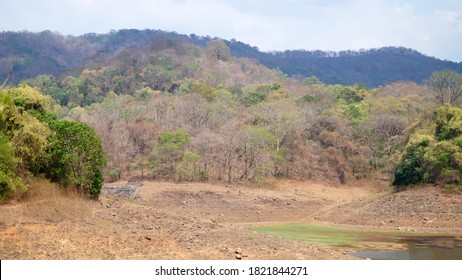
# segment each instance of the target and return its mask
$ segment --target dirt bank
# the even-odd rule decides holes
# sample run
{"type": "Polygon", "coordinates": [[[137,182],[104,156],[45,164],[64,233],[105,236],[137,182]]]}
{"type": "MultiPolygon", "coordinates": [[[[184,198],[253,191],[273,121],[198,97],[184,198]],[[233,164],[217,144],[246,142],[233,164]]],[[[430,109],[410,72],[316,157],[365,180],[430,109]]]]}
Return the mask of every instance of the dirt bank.
{"type": "Polygon", "coordinates": [[[68,194],[64,195],[55,190],[50,197],[48,190],[54,186],[46,185],[41,191],[25,200],[0,206],[0,259],[237,259],[344,259],[350,257],[338,251],[321,248],[305,243],[266,236],[260,233],[245,230],[245,225],[297,221],[346,224],[350,226],[410,230],[443,231],[447,233],[461,233],[462,223],[462,195],[447,195],[431,187],[390,195],[386,187],[368,183],[337,186],[311,182],[289,181],[276,181],[261,185],[234,185],[202,183],[138,182],[131,181],[106,184],[106,190],[97,202],[88,201],[68,194]]]}

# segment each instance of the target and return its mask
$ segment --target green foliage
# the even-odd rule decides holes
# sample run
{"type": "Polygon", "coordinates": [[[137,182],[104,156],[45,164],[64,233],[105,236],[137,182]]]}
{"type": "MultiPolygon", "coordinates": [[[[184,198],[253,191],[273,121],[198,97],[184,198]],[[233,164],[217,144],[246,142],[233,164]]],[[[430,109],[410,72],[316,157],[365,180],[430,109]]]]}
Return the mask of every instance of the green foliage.
{"type": "Polygon", "coordinates": [[[28,114],[22,115],[21,126],[12,133],[12,141],[14,148],[16,157],[17,157],[20,165],[25,169],[35,171],[45,153],[49,145],[48,139],[52,133],[48,126],[28,114]]]}
{"type": "MultiPolygon", "coordinates": [[[[179,162],[183,159],[184,153],[183,147],[189,143],[190,139],[189,135],[181,130],[178,130],[174,132],[169,131],[165,132],[158,136],[157,144],[151,155],[151,165],[155,174],[158,175],[169,176],[173,177],[178,174],[176,170],[178,162],[179,162]]],[[[196,163],[190,158],[191,160],[187,162],[183,163],[183,168],[188,169],[191,162],[196,163]]]]}
{"type": "Polygon", "coordinates": [[[172,59],[168,57],[158,59],[157,64],[150,64],[145,67],[142,72],[142,76],[144,79],[152,89],[157,90],[164,91],[168,91],[171,87],[174,81],[179,73],[174,69],[172,59]]]}
{"type": "Polygon", "coordinates": [[[348,104],[361,102],[363,99],[363,97],[355,90],[351,88],[347,87],[342,87],[337,93],[337,98],[345,100],[348,104]]]}
{"type": "Polygon", "coordinates": [[[1,131],[0,132],[0,170],[9,170],[13,169],[14,163],[14,153],[12,145],[7,136],[1,131]]]}
{"type": "Polygon", "coordinates": [[[405,154],[400,165],[396,169],[394,174],[394,178],[393,185],[397,191],[404,189],[408,185],[412,185],[424,182],[425,170],[425,161],[424,157],[427,149],[432,141],[431,137],[427,136],[418,136],[411,140],[411,141],[406,148],[405,154]]]}
{"type": "Polygon", "coordinates": [[[302,82],[303,85],[315,86],[319,86],[323,85],[323,84],[319,78],[313,75],[312,76],[305,78],[302,82]]]}
{"type": "Polygon", "coordinates": [[[462,109],[457,107],[451,106],[446,104],[438,108],[436,112],[436,136],[437,140],[449,140],[453,139],[462,135],[462,109]]]}
{"type": "Polygon", "coordinates": [[[28,86],[9,89],[1,94],[9,105],[4,108],[0,120],[3,124],[6,134],[9,138],[12,144],[16,160],[22,172],[27,170],[34,172],[44,154],[48,146],[48,138],[51,134],[50,128],[32,115],[41,114],[51,108],[52,100],[46,96],[28,86]]]}
{"type": "Polygon", "coordinates": [[[201,96],[210,102],[214,101],[216,99],[216,95],[215,90],[214,88],[206,84],[202,83],[198,82],[200,83],[194,83],[190,88],[189,93],[193,94],[197,94],[201,96]]]}
{"type": "Polygon", "coordinates": [[[22,182],[21,178],[15,175],[16,165],[13,147],[7,136],[0,131],[0,202],[1,202],[7,199],[18,189],[25,190],[25,186],[22,182]]]}
{"type": "Polygon", "coordinates": [[[66,106],[68,101],[68,97],[65,93],[61,88],[56,78],[52,76],[48,75],[40,75],[35,78],[23,81],[21,84],[28,85],[34,88],[38,89],[42,92],[51,97],[61,105],[66,106]]]}
{"type": "Polygon", "coordinates": [[[425,155],[426,165],[427,165],[426,172],[426,181],[433,183],[459,183],[462,169],[462,149],[449,141],[438,141],[434,146],[429,149],[425,155]]]}
{"type": "MultiPolygon", "coordinates": [[[[182,158],[181,162],[178,163],[176,171],[176,177],[181,180],[184,180],[193,181],[197,179],[199,175],[199,173],[197,169],[197,163],[201,158],[201,156],[197,153],[193,151],[185,151],[182,158]]],[[[201,177],[204,178],[204,176],[201,177]]]]}
{"type": "Polygon", "coordinates": [[[279,165],[283,163],[285,161],[286,155],[288,151],[288,149],[286,148],[282,148],[275,150],[272,155],[272,158],[275,164],[279,165]]]}
{"type": "Polygon", "coordinates": [[[149,99],[149,98],[158,94],[160,94],[160,91],[156,91],[152,89],[149,87],[144,87],[142,88],[136,92],[137,97],[142,100],[145,101],[149,99]]]}
{"type": "Polygon", "coordinates": [[[115,181],[119,179],[120,179],[120,173],[116,170],[118,169],[112,168],[107,172],[107,175],[111,181],[115,181]]]}
{"type": "Polygon", "coordinates": [[[53,180],[65,186],[72,184],[74,185],[92,198],[98,198],[102,187],[102,176],[101,169],[106,165],[106,160],[100,139],[90,127],[82,123],[71,121],[59,120],[49,124],[56,133],[51,137],[50,158],[47,175],[53,180]]]}
{"type": "Polygon", "coordinates": [[[407,148],[402,162],[395,171],[395,179],[393,183],[395,189],[400,190],[401,186],[425,182],[445,185],[450,184],[459,184],[462,180],[461,176],[462,172],[462,148],[460,144],[462,125],[461,119],[462,115],[462,109],[448,105],[443,105],[437,109],[435,121],[436,126],[435,133],[435,140],[430,136],[421,137],[417,142],[413,137],[407,148]]]}
{"type": "Polygon", "coordinates": [[[209,177],[209,175],[207,171],[206,170],[203,170],[199,171],[199,180],[203,182],[204,182],[208,181],[209,177]]]}
{"type": "Polygon", "coordinates": [[[269,95],[267,92],[261,91],[250,91],[245,95],[243,99],[243,103],[247,106],[253,106],[258,104],[263,101],[267,100],[269,95]]]}
{"type": "Polygon", "coordinates": [[[33,109],[39,111],[47,111],[51,110],[51,108],[54,102],[50,97],[43,94],[37,90],[29,86],[25,85],[8,90],[8,93],[14,101],[14,103],[17,107],[21,107],[25,109],[25,110],[29,110],[33,109]]]}
{"type": "Polygon", "coordinates": [[[163,148],[170,147],[177,148],[181,148],[181,147],[189,142],[190,138],[188,134],[180,130],[178,130],[174,132],[168,131],[158,136],[158,146],[163,148]]]}
{"type": "Polygon", "coordinates": [[[2,202],[10,198],[17,190],[24,191],[26,190],[26,186],[23,182],[20,177],[18,177],[12,172],[6,172],[2,170],[0,170],[0,202],[2,202]]]}
{"type": "Polygon", "coordinates": [[[448,184],[444,186],[443,191],[443,192],[448,193],[456,193],[456,192],[460,193],[462,190],[462,185],[454,184],[448,184]]]}
{"type": "Polygon", "coordinates": [[[303,94],[302,100],[306,102],[313,103],[318,103],[320,100],[320,98],[316,96],[309,94],[305,94],[304,96],[303,94]]]}
{"type": "Polygon", "coordinates": [[[278,94],[281,89],[281,85],[277,83],[272,83],[274,84],[270,84],[260,85],[244,94],[241,101],[244,105],[249,106],[254,106],[262,102],[267,100],[272,96],[278,95],[278,94]]]}

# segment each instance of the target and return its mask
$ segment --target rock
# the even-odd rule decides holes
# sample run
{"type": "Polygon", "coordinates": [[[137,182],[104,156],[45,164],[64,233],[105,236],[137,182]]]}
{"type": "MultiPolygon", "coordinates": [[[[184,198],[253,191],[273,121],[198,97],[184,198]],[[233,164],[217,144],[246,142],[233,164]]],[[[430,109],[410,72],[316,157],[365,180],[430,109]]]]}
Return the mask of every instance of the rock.
{"type": "Polygon", "coordinates": [[[384,226],[388,224],[384,221],[382,221],[381,220],[380,225],[384,226]]]}
{"type": "Polygon", "coordinates": [[[241,254],[237,254],[236,252],[235,257],[235,258],[241,260],[242,259],[242,255],[241,254]]]}
{"type": "Polygon", "coordinates": [[[262,215],[260,211],[256,211],[256,214],[260,216],[262,215]]]}
{"type": "Polygon", "coordinates": [[[152,237],[151,236],[147,236],[144,238],[150,241],[152,240],[152,237]]]}
{"type": "Polygon", "coordinates": [[[304,254],[298,253],[296,255],[296,259],[299,260],[304,260],[305,259],[303,255],[304,254]]]}
{"type": "Polygon", "coordinates": [[[242,255],[242,249],[241,248],[237,248],[235,251],[236,254],[242,255]]]}
{"type": "Polygon", "coordinates": [[[424,217],[423,219],[424,221],[428,221],[431,220],[427,217],[424,217]]]}
{"type": "Polygon", "coordinates": [[[104,186],[101,191],[104,194],[115,197],[117,202],[119,197],[123,197],[124,198],[137,200],[139,199],[137,187],[141,186],[142,184],[143,183],[139,183],[131,184],[127,183],[126,185],[118,186],[104,186]]]}

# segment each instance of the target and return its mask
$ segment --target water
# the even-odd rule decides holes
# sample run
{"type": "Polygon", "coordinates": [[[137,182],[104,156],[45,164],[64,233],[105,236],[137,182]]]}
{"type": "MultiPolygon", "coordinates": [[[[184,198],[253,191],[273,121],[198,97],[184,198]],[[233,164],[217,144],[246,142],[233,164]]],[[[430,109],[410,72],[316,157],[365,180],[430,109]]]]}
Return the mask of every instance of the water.
{"type": "Polygon", "coordinates": [[[344,251],[357,251],[349,255],[365,259],[388,260],[462,260],[462,237],[448,236],[438,236],[430,234],[413,232],[391,231],[379,231],[352,229],[315,224],[297,223],[281,224],[252,227],[248,227],[247,229],[264,233],[273,236],[294,240],[304,241],[320,247],[326,247],[344,251]]]}
{"type": "Polygon", "coordinates": [[[350,254],[353,256],[366,259],[379,260],[462,260],[462,240],[454,237],[430,237],[419,237],[405,238],[404,240],[407,244],[408,250],[373,250],[356,252],[350,254]]]}

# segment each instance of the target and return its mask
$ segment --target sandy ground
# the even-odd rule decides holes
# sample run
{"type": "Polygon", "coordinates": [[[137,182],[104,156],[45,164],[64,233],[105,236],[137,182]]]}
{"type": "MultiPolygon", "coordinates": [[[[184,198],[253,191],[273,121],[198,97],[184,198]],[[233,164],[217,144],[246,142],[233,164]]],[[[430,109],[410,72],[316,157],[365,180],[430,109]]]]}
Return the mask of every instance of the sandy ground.
{"type": "Polygon", "coordinates": [[[64,194],[52,185],[44,183],[38,190],[32,190],[28,197],[0,206],[0,259],[260,259],[348,259],[353,258],[340,251],[318,247],[307,243],[272,237],[245,229],[246,226],[284,222],[298,222],[323,223],[370,229],[437,232],[455,234],[462,234],[462,194],[444,194],[437,188],[429,186],[395,194],[391,193],[389,187],[377,183],[365,182],[346,185],[330,185],[323,183],[280,180],[261,185],[246,185],[215,183],[183,183],[144,181],[140,182],[124,181],[106,184],[106,190],[98,201],[89,201],[71,193],[64,194]]]}

